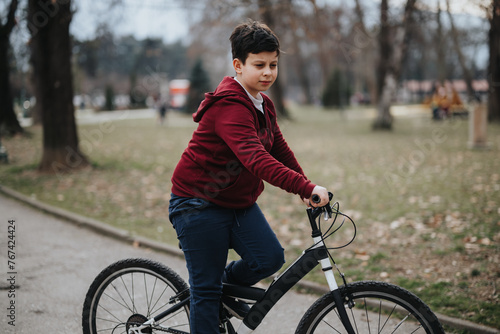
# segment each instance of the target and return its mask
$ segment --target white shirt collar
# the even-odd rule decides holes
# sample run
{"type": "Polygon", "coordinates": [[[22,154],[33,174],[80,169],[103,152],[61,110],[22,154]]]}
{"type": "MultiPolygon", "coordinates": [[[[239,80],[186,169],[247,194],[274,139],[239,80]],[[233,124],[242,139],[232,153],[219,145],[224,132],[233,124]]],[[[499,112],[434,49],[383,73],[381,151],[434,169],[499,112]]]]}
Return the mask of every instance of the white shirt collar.
{"type": "Polygon", "coordinates": [[[253,97],[245,88],[237,79],[238,78],[234,77],[234,80],[240,84],[243,88],[253,103],[255,107],[263,113],[264,113],[263,104],[263,98],[260,92],[257,94],[257,98],[253,97]]]}

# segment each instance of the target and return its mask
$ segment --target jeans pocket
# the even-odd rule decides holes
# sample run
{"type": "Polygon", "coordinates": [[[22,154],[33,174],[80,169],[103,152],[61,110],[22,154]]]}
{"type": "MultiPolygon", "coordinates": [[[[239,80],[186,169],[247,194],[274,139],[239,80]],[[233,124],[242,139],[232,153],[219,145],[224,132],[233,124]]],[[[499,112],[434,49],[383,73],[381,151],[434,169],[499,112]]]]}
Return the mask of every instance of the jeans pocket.
{"type": "Polygon", "coordinates": [[[180,219],[184,222],[187,222],[202,210],[208,207],[212,204],[206,200],[199,198],[189,198],[177,196],[172,193],[169,208],[169,218],[175,228],[176,221],[180,219]]]}

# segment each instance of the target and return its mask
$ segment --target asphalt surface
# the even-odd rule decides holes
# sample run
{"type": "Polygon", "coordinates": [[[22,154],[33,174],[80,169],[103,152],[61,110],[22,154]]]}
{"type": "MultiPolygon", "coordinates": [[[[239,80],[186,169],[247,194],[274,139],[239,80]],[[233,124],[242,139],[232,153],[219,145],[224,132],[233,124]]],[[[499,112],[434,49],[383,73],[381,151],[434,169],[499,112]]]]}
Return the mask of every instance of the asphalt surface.
{"type": "MultiPolygon", "coordinates": [[[[142,257],[157,260],[172,268],[187,280],[187,272],[183,259],[140,247],[135,247],[129,242],[123,242],[42,212],[10,198],[0,195],[0,333],[81,333],[81,312],[86,291],[97,274],[108,265],[120,259],[132,257],[142,257]],[[15,239],[14,253],[9,253],[9,235],[15,239]],[[12,305],[15,307],[15,311],[7,309],[12,305]],[[12,263],[8,263],[10,255],[12,263]]],[[[294,332],[302,314],[312,304],[316,297],[291,292],[282,298],[260,326],[254,333],[259,334],[267,333],[286,334],[294,332]]]]}

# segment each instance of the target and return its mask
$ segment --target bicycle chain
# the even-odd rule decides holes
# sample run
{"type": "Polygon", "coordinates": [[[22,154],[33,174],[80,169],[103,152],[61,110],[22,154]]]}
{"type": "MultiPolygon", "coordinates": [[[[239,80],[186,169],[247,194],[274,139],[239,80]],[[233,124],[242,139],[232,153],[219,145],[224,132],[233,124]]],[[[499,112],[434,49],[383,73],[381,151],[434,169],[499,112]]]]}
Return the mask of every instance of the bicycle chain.
{"type": "Polygon", "coordinates": [[[173,334],[186,334],[186,332],[179,331],[176,329],[167,328],[152,326],[148,328],[152,329],[150,330],[160,331],[173,334]]]}
{"type": "Polygon", "coordinates": [[[177,329],[166,328],[153,325],[151,326],[143,329],[148,329],[152,330],[165,332],[173,334],[186,334],[186,332],[175,330],[177,329]]]}
{"type": "MultiPolygon", "coordinates": [[[[180,331],[173,329],[164,328],[160,327],[154,327],[154,326],[150,328],[156,330],[173,334],[186,334],[186,332],[180,331]]],[[[223,333],[222,331],[221,333],[223,333]]]]}
{"type": "Polygon", "coordinates": [[[159,327],[153,326],[155,327],[150,327],[155,330],[164,332],[174,334],[184,334],[187,332],[180,331],[173,329],[159,327]]]}
{"type": "Polygon", "coordinates": [[[180,331],[173,329],[160,327],[152,326],[151,329],[155,330],[169,333],[174,334],[186,334],[186,332],[180,331]]]}

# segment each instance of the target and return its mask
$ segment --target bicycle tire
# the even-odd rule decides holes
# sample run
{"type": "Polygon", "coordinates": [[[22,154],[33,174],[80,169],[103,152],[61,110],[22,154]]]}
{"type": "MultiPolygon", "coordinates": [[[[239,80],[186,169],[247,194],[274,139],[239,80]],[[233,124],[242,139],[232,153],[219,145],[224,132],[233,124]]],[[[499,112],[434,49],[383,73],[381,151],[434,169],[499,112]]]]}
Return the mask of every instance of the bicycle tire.
{"type": "MultiPolygon", "coordinates": [[[[360,281],[340,287],[342,298],[352,325],[356,333],[417,333],[440,334],[445,332],[436,316],[425,303],[412,293],[402,288],[385,282],[367,281],[360,281]],[[349,294],[356,306],[349,310],[347,304],[349,294]]],[[[304,315],[297,328],[296,333],[297,334],[347,333],[341,322],[331,294],[327,293],[315,302],[304,315]]]]}
{"type": "MultiPolygon", "coordinates": [[[[83,307],[82,318],[83,334],[102,334],[125,333],[127,326],[133,326],[143,322],[147,318],[157,315],[172,305],[169,304],[170,298],[189,288],[182,278],[170,268],[160,263],[144,259],[125,259],[110,265],[97,276],[91,285],[86,295],[83,307]]],[[[184,333],[190,333],[189,320],[189,304],[176,312],[159,321],[161,326],[172,328],[171,334],[177,331],[184,333]]],[[[150,333],[164,333],[166,332],[152,328],[143,332],[150,333]]]]}

